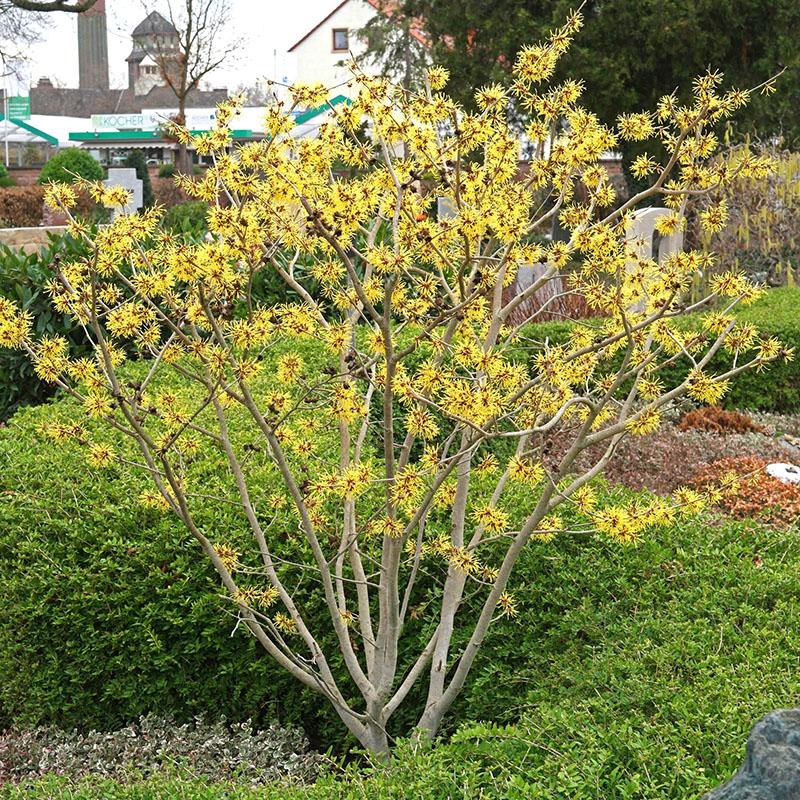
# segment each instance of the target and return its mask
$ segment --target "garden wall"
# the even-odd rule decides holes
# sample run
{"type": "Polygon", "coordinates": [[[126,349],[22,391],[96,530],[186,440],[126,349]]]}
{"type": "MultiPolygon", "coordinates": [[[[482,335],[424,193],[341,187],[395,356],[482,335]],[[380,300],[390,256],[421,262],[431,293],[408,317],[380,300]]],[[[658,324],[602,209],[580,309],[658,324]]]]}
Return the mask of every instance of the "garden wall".
{"type": "Polygon", "coordinates": [[[66,226],[57,226],[24,227],[14,228],[0,228],[0,244],[12,248],[21,250],[25,252],[33,252],[50,243],[49,234],[57,235],[66,233],[66,226]]]}

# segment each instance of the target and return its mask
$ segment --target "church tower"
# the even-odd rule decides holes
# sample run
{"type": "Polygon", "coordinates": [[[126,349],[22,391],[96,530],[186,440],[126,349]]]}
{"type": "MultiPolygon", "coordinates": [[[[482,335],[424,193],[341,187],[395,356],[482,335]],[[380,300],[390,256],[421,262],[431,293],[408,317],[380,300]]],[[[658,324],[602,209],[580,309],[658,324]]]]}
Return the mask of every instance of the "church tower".
{"type": "Polygon", "coordinates": [[[91,8],[79,14],[77,22],[78,29],[79,61],[79,89],[98,89],[109,90],[108,48],[105,0],[98,0],[91,8]]]}

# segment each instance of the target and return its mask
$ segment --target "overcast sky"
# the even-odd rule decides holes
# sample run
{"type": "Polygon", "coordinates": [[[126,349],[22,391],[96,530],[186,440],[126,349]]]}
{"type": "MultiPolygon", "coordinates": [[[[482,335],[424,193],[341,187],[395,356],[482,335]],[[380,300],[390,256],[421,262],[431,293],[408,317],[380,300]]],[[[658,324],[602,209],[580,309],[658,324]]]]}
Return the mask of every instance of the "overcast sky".
{"type": "MultiPolygon", "coordinates": [[[[234,37],[244,37],[243,47],[208,80],[212,85],[236,88],[242,84],[251,85],[260,77],[281,78],[290,67],[283,55],[291,45],[332,10],[341,0],[229,0],[231,8],[230,30],[234,37]]],[[[54,20],[40,43],[31,48],[31,60],[24,70],[28,81],[17,87],[12,84],[9,89],[25,94],[28,82],[36,82],[40,76],[48,76],[66,86],[78,87],[77,23],[75,15],[60,12],[47,15],[54,20]]],[[[110,78],[112,89],[127,86],[127,65],[125,60],[131,49],[130,32],[144,16],[140,0],[106,0],[107,14],[110,78]]],[[[179,8],[181,0],[173,0],[179,8]]]]}

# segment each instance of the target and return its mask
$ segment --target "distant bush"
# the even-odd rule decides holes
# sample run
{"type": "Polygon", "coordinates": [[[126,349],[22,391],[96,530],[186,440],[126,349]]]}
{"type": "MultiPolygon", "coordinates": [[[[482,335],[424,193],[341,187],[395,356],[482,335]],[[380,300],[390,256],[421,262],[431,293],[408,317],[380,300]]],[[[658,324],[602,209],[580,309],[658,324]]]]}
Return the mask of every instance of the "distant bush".
{"type": "Polygon", "coordinates": [[[688,430],[692,429],[723,434],[728,433],[763,432],[763,427],[758,424],[745,414],[735,411],[730,411],[714,406],[706,406],[689,411],[679,421],[678,428],[682,430],[688,430]]]}
{"type": "Polygon", "coordinates": [[[11,178],[5,165],[0,164],[0,187],[4,188],[9,187],[15,185],[15,181],[11,178]]]}
{"type": "Polygon", "coordinates": [[[41,224],[43,217],[43,195],[44,191],[41,186],[15,186],[7,188],[0,189],[0,227],[34,227],[41,224]]]}
{"type": "Polygon", "coordinates": [[[686,234],[688,246],[715,253],[714,268],[705,271],[699,282],[706,281],[711,275],[729,269],[741,270],[758,281],[772,286],[795,285],[800,278],[800,197],[798,177],[800,173],[800,153],[784,149],[781,144],[774,142],[767,144],[748,142],[733,149],[723,157],[734,164],[740,163],[744,155],[769,157],[776,166],[771,174],[755,181],[734,180],[713,190],[710,194],[694,198],[689,202],[686,234]],[[724,229],[712,234],[703,231],[699,213],[723,199],[728,207],[729,223],[724,229]]]}
{"type": "MultiPolygon", "coordinates": [[[[66,336],[71,343],[80,348],[88,344],[83,328],[74,321],[55,312],[47,296],[47,285],[54,275],[53,266],[56,259],[75,260],[85,256],[87,252],[83,244],[68,234],[50,236],[50,243],[36,252],[25,253],[0,244],[0,296],[13,300],[34,315],[36,329],[39,334],[66,336]]],[[[41,381],[24,353],[0,348],[0,420],[4,420],[20,406],[40,403],[54,394],[55,386],[41,381]]],[[[23,187],[33,189],[41,193],[41,187],[23,187]]],[[[4,193],[0,191],[0,202],[4,193]]]]}
{"type": "Polygon", "coordinates": [[[0,734],[0,779],[17,781],[52,774],[63,775],[74,781],[87,777],[124,779],[135,773],[139,778],[169,769],[183,771],[195,778],[214,782],[236,780],[252,785],[289,778],[306,783],[315,777],[321,757],[312,751],[302,733],[273,724],[265,730],[255,730],[249,722],[226,724],[225,719],[210,724],[199,719],[179,725],[168,719],[148,716],[124,728],[109,732],[60,731],[54,728],[16,729],[0,734]]]}
{"type": "Polygon", "coordinates": [[[167,210],[162,220],[162,226],[171,233],[197,238],[202,237],[208,229],[207,222],[207,215],[210,207],[206,202],[198,200],[192,200],[173,206],[167,210]]]}
{"type": "Polygon", "coordinates": [[[171,178],[155,177],[151,181],[154,193],[155,202],[160,205],[168,209],[174,206],[185,202],[189,199],[187,194],[175,184],[175,181],[171,178]]]}
{"type": "Polygon", "coordinates": [[[159,167],[158,174],[158,178],[169,178],[173,177],[175,170],[175,165],[172,163],[164,163],[159,167]]]}
{"type": "Polygon", "coordinates": [[[60,151],[43,166],[38,179],[38,184],[45,184],[51,181],[69,183],[73,183],[76,179],[76,175],[88,180],[103,180],[104,172],[102,165],[88,152],[79,148],[71,147],[60,151]]]}

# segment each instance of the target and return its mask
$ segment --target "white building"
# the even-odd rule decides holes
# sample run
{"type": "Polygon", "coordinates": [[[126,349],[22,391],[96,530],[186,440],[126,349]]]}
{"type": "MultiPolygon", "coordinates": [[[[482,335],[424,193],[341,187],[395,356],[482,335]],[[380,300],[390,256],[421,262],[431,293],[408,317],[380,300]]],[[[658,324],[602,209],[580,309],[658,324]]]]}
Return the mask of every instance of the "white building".
{"type": "Polygon", "coordinates": [[[351,56],[357,58],[364,53],[365,46],[356,33],[376,14],[379,0],[341,0],[325,17],[289,48],[288,53],[295,59],[293,83],[322,83],[334,94],[348,94],[345,85],[351,76],[345,65],[351,56]]]}

